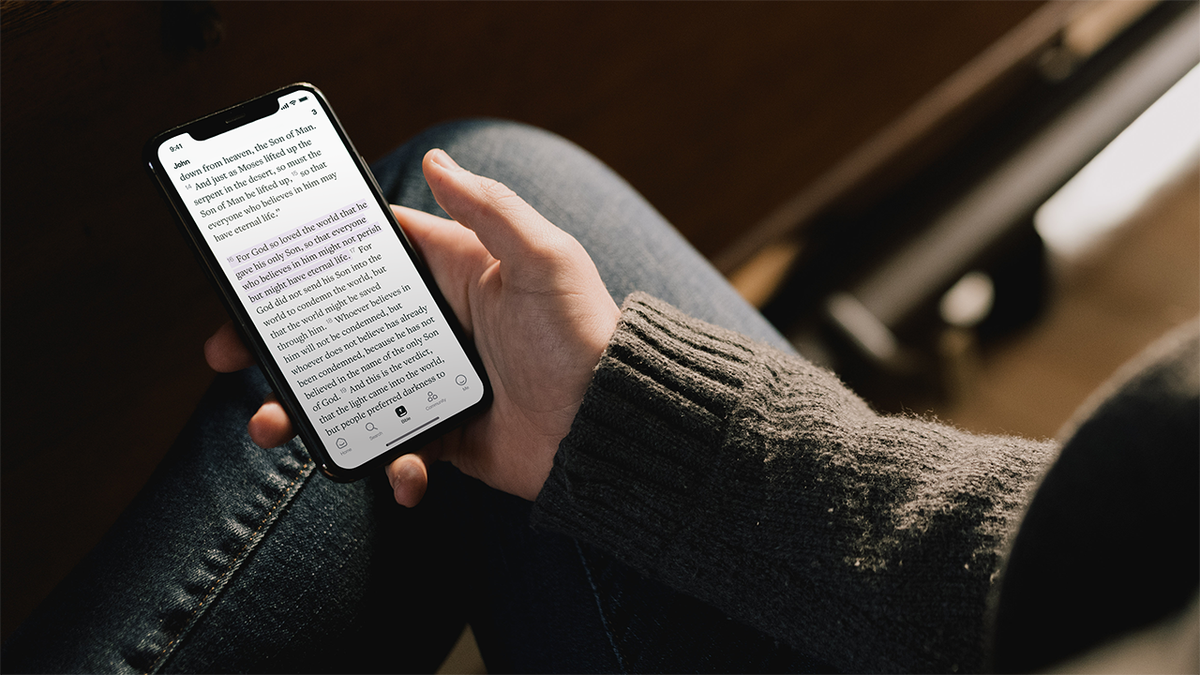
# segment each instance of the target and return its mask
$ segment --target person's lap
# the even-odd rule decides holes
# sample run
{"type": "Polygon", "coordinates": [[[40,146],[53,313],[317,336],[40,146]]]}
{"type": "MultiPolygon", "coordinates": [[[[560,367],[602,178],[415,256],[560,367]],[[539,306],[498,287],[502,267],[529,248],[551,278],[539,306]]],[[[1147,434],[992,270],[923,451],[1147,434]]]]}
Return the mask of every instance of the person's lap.
{"type": "Polygon", "coordinates": [[[442,215],[420,173],[420,159],[429,148],[441,147],[466,169],[503,182],[558,227],[573,235],[589,252],[616,303],[633,291],[644,291],[674,305],[690,315],[723,326],[791,352],[792,346],[752,307],[745,302],[725,280],[644,198],[598,159],[560,137],[532,127],[500,121],[474,120],[430,128],[374,168],[376,177],[386,196],[406,205],[442,215]]]}
{"type": "MultiPolygon", "coordinates": [[[[433,670],[468,620],[491,671],[800,670],[818,666],[762,634],[734,623],[712,608],[632,572],[603,554],[560,534],[528,527],[529,503],[490,489],[447,466],[436,467],[423,505],[409,511],[395,504],[382,474],[345,486],[317,477],[300,441],[264,451],[248,440],[244,425],[269,388],[255,369],[219,378],[162,466],[100,547],[4,648],[6,670],[195,670],[320,671],[433,670]]],[[[441,214],[420,174],[420,159],[431,146],[446,149],[465,168],[502,181],[584,244],[617,302],[634,289],[648,291],[694,315],[788,349],[787,343],[642,198],[594,158],[552,134],[510,123],[479,121],[446,125],[426,131],[375,167],[376,176],[389,200],[441,214]]]]}

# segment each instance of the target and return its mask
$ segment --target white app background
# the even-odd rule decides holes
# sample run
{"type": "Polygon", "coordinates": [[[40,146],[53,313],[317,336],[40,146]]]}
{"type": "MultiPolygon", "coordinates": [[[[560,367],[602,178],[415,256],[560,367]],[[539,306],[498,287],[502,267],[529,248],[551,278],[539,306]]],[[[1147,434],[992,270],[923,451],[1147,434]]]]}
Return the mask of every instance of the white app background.
{"type": "Polygon", "coordinates": [[[336,464],[353,469],[422,430],[478,402],[484,388],[320,104],[311,93],[300,91],[281,97],[279,112],[201,142],[184,133],[160,145],[159,157],[212,250],[336,464]]]}

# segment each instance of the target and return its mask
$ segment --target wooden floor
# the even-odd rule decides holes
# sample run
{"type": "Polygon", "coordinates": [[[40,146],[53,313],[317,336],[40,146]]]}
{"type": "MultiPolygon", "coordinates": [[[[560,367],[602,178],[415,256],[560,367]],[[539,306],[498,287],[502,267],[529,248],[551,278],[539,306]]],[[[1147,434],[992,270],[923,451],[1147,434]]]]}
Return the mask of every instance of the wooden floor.
{"type": "Polygon", "coordinates": [[[1193,169],[1158,194],[1149,204],[1088,257],[1058,267],[1056,288],[1046,315],[1035,326],[981,354],[972,381],[956,400],[933,410],[940,418],[975,432],[1018,434],[1033,437],[1054,437],[1073,414],[1114,371],[1171,328],[1200,315],[1200,173],[1193,169]]]}

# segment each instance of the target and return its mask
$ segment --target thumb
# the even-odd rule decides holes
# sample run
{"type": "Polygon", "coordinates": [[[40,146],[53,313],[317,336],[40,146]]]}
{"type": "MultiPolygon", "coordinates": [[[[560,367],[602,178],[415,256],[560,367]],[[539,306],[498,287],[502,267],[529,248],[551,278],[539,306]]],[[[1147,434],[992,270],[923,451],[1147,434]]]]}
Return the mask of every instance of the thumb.
{"type": "Polygon", "coordinates": [[[409,240],[418,251],[432,273],[436,284],[450,304],[461,325],[470,334],[474,331],[469,302],[469,290],[474,280],[478,278],[480,268],[487,265],[492,258],[474,233],[454,222],[407,207],[391,205],[392,211],[408,236],[409,240]]]}
{"type": "Polygon", "coordinates": [[[499,260],[525,257],[546,246],[554,247],[562,233],[509,188],[494,180],[474,174],[462,168],[443,150],[435,149],[428,152],[422,162],[425,176],[436,200],[452,218],[473,231],[491,254],[499,260]]]}

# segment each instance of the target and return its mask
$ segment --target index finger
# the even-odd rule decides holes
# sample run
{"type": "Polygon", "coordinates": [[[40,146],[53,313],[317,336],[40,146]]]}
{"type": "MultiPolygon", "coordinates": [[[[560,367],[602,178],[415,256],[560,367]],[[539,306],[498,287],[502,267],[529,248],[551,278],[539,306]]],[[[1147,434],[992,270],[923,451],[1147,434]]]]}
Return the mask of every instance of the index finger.
{"type": "Polygon", "coordinates": [[[254,357],[245,345],[235,328],[233,322],[229,319],[204,343],[204,352],[206,360],[210,367],[219,372],[234,372],[255,365],[254,357]]]}
{"type": "Polygon", "coordinates": [[[411,508],[417,506],[422,499],[428,487],[428,470],[427,465],[423,457],[415,453],[400,456],[386,467],[386,473],[393,491],[394,500],[399,504],[411,508]]]}

